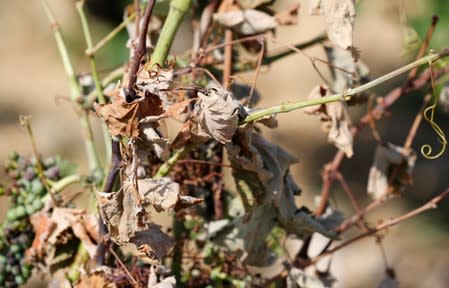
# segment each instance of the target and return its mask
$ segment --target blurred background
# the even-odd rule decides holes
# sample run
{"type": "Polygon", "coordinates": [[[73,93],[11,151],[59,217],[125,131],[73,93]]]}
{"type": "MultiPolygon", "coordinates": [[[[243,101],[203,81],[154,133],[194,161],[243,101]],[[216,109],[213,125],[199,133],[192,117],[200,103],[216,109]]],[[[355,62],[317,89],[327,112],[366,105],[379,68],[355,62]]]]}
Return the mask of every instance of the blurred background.
{"type": "MultiPolygon", "coordinates": [[[[38,148],[42,155],[48,156],[57,154],[77,164],[81,172],[87,169],[78,122],[69,102],[69,89],[51,30],[39,1],[0,1],[0,34],[3,38],[0,47],[1,62],[0,67],[0,162],[4,161],[13,150],[26,155],[33,154],[27,132],[19,124],[18,118],[20,114],[32,115],[32,125],[38,148]]],[[[413,60],[416,50],[405,49],[408,43],[424,36],[434,13],[441,18],[429,47],[436,49],[449,46],[449,2],[438,0],[386,0],[359,1],[357,13],[354,42],[361,52],[361,59],[370,67],[372,79],[413,60]]],[[[442,202],[439,208],[421,215],[382,233],[388,265],[394,268],[401,287],[449,287],[449,223],[449,201],[442,202]]],[[[321,183],[320,173],[324,164],[331,160],[337,150],[327,143],[327,136],[322,132],[319,120],[300,111],[278,115],[279,129],[263,129],[262,133],[300,159],[300,163],[293,167],[293,175],[303,190],[301,203],[313,208],[313,198],[320,194],[321,183]]],[[[256,86],[261,96],[258,107],[266,107],[285,102],[304,99],[315,85],[323,84],[305,56],[295,54],[263,69],[256,86]]],[[[449,186],[449,151],[437,160],[427,160],[419,154],[414,173],[414,183],[401,198],[394,199],[368,216],[371,223],[397,216],[417,207],[449,186]]],[[[335,287],[376,287],[385,276],[385,264],[374,238],[367,238],[336,253],[331,268],[338,281],[335,287]]],[[[369,130],[365,129],[355,140],[353,159],[343,161],[342,171],[360,202],[365,204],[370,201],[366,194],[367,179],[376,144],[369,130]]],[[[63,1],[51,0],[50,4],[61,26],[77,72],[90,72],[88,61],[84,54],[85,45],[78,16],[74,6],[75,1],[63,1]]],[[[423,94],[416,93],[402,98],[393,107],[391,116],[377,123],[383,140],[402,145],[422,101],[423,94]]],[[[131,1],[88,0],[89,19],[95,43],[122,21],[122,9],[131,1]]],[[[309,40],[326,30],[324,17],[309,15],[306,1],[301,1],[298,26],[281,26],[275,35],[281,42],[294,44],[309,40]]],[[[101,71],[107,73],[129,58],[126,46],[127,34],[123,32],[98,54],[97,61],[101,71]]],[[[418,151],[423,143],[438,145],[435,134],[426,122],[420,126],[413,148],[418,151]]],[[[186,20],[173,47],[173,53],[180,53],[191,48],[190,24],[186,20]]],[[[333,196],[347,216],[354,212],[337,182],[332,189],[333,196]]],[[[387,82],[374,90],[381,96],[401,84],[405,76],[387,82]]],[[[438,111],[436,121],[449,135],[449,114],[438,111]]],[[[357,106],[350,111],[354,121],[366,111],[365,106],[357,106]]],[[[274,6],[275,11],[285,9],[294,1],[278,0],[274,6]]],[[[326,58],[323,49],[318,46],[307,51],[310,55],[326,58]]],[[[0,197],[0,220],[6,213],[7,204],[5,197],[0,197]]],[[[98,120],[94,120],[98,140],[101,140],[98,120]]],[[[247,73],[240,76],[250,82],[253,74],[247,73]]],[[[7,178],[2,169],[0,181],[5,182],[7,178]]],[[[278,45],[270,45],[268,49],[276,49],[278,45]]],[[[345,236],[355,235],[355,230],[345,236]]]]}

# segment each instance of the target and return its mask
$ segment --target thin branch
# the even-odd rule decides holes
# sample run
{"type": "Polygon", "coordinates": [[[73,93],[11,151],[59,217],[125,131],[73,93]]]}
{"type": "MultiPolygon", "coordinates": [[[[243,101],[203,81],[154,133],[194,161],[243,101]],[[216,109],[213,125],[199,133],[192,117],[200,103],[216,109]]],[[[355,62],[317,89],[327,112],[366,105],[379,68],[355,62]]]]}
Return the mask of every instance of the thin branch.
{"type": "Polygon", "coordinates": [[[121,31],[126,27],[126,25],[132,21],[136,18],[136,15],[137,14],[133,13],[125,19],[115,28],[111,31],[101,40],[93,47],[91,48],[87,48],[84,53],[88,56],[90,56],[94,55],[110,41],[121,31]]]}
{"type": "Polygon", "coordinates": [[[228,44],[224,47],[224,59],[223,74],[222,85],[224,89],[228,89],[230,86],[230,82],[232,70],[232,45],[233,33],[231,29],[226,29],[225,32],[224,42],[228,44]]]}
{"type": "MultiPolygon", "coordinates": [[[[129,82],[127,88],[130,97],[133,99],[135,98],[134,86],[137,80],[137,73],[139,69],[141,60],[146,50],[146,40],[148,28],[152,12],[155,4],[155,0],[149,0],[143,18],[143,25],[142,30],[139,36],[137,45],[135,48],[133,58],[131,62],[131,67],[129,71],[129,82]]],[[[136,24],[139,25],[139,23],[136,24]]]]}
{"type": "MultiPolygon", "coordinates": [[[[100,81],[99,76],[96,65],[96,62],[93,54],[88,56],[91,68],[91,72],[95,87],[95,89],[98,99],[99,104],[105,104],[106,102],[105,98],[103,94],[103,87],[100,81]]],[[[84,12],[84,1],[78,1],[76,4],[76,8],[80,17],[82,28],[85,38],[87,49],[91,49],[93,45],[92,43],[92,39],[88,23],[86,16],[84,12]]],[[[104,121],[101,125],[102,127],[102,131],[103,135],[106,154],[106,159],[109,159],[111,156],[111,152],[109,144],[111,138],[106,124],[104,121]]]]}
{"type": "Polygon", "coordinates": [[[378,225],[374,228],[347,241],[340,244],[318,256],[312,259],[312,263],[316,263],[320,259],[325,256],[330,255],[339,250],[353,243],[366,237],[374,234],[387,228],[391,227],[420,214],[428,210],[435,209],[438,203],[440,202],[449,195],[449,188],[437,196],[433,198],[424,205],[401,216],[384,222],[378,225]]]}
{"type": "Polygon", "coordinates": [[[81,89],[77,80],[76,75],[71,62],[59,25],[55,19],[51,10],[46,0],[40,0],[53,30],[56,42],[70,86],[70,95],[79,117],[82,130],[83,130],[84,142],[90,171],[101,171],[101,167],[96,147],[94,142],[92,129],[91,126],[87,111],[82,111],[79,106],[78,99],[81,95],[81,89]]]}

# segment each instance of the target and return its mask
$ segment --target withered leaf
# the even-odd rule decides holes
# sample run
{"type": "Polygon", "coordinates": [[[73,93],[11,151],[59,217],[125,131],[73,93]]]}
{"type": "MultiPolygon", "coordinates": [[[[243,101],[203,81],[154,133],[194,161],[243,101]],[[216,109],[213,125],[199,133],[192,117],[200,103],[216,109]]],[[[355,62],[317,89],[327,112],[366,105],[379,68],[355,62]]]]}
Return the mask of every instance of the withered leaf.
{"type": "Polygon", "coordinates": [[[136,142],[139,149],[147,152],[154,151],[158,158],[165,162],[168,159],[170,151],[169,148],[169,139],[162,136],[153,123],[146,122],[140,124],[140,128],[144,136],[145,141],[140,141],[136,142]]]}
{"type": "Polygon", "coordinates": [[[213,16],[215,21],[222,25],[226,27],[231,28],[241,34],[248,35],[262,33],[269,30],[276,28],[278,24],[275,17],[269,15],[261,11],[252,9],[248,9],[246,10],[238,10],[226,12],[217,13],[213,16]]]}
{"type": "Polygon", "coordinates": [[[139,131],[138,126],[141,119],[150,116],[156,116],[162,114],[164,111],[162,107],[162,103],[158,96],[154,94],[146,94],[145,96],[130,103],[127,103],[125,99],[123,90],[116,89],[114,93],[113,102],[108,104],[95,105],[96,112],[98,116],[103,117],[107,124],[110,132],[112,136],[116,136],[120,135],[135,138],[139,137],[139,131]]]}
{"type": "Polygon", "coordinates": [[[115,283],[107,279],[105,272],[101,271],[95,271],[90,274],[83,277],[73,286],[76,288],[115,288],[117,287],[115,283]]]}
{"type": "MultiPolygon", "coordinates": [[[[82,242],[87,250],[92,259],[95,255],[97,246],[95,242],[98,237],[96,232],[91,231],[92,227],[91,218],[98,219],[93,215],[87,215],[84,210],[67,208],[54,208],[51,214],[44,212],[35,213],[31,218],[31,222],[36,232],[32,247],[27,252],[27,258],[33,263],[44,263],[52,272],[59,267],[58,264],[63,261],[70,259],[73,255],[65,250],[70,246],[77,243],[76,239],[82,242]]],[[[94,229],[98,230],[97,225],[94,229]]]]}
{"type": "Polygon", "coordinates": [[[169,251],[173,247],[173,243],[168,236],[161,231],[159,226],[149,223],[149,213],[143,205],[144,203],[140,200],[136,194],[135,188],[131,181],[127,180],[119,191],[111,193],[97,192],[97,202],[104,222],[108,229],[111,240],[120,245],[127,243],[132,243],[136,245],[137,249],[153,259],[161,260],[169,251]]]}
{"type": "Polygon", "coordinates": [[[331,71],[334,80],[332,84],[332,90],[337,93],[341,93],[350,88],[352,88],[357,84],[361,84],[367,81],[370,72],[368,67],[360,60],[355,61],[351,52],[335,46],[324,46],[328,61],[332,64],[331,71]]]}
{"type": "MultiPolygon", "coordinates": [[[[350,122],[348,118],[349,116],[343,103],[339,102],[333,102],[306,108],[304,113],[318,115],[323,122],[328,122],[330,127],[328,134],[328,141],[344,152],[349,159],[353,154],[353,138],[350,129],[350,122]]],[[[308,97],[308,99],[311,99],[323,97],[331,95],[330,90],[327,86],[322,85],[320,86],[314,87],[308,97]]]]}
{"type": "Polygon", "coordinates": [[[343,49],[351,49],[353,46],[353,31],[355,20],[355,5],[354,0],[313,0],[310,9],[310,13],[313,15],[325,15],[326,19],[327,32],[329,39],[343,49]]]}
{"type": "Polygon", "coordinates": [[[174,276],[170,276],[170,277],[165,278],[160,282],[155,285],[151,286],[151,288],[175,288],[176,286],[176,278],[174,276]]]}
{"type": "Polygon", "coordinates": [[[326,110],[330,117],[332,125],[328,135],[328,141],[344,152],[348,158],[352,157],[353,153],[353,139],[352,134],[350,130],[350,121],[348,121],[348,114],[345,110],[346,108],[342,102],[335,102],[326,104],[326,110]]]}
{"type": "Polygon", "coordinates": [[[202,202],[204,200],[188,196],[180,195],[180,189],[179,184],[167,177],[162,178],[151,178],[138,180],[139,193],[144,204],[152,205],[158,212],[171,210],[175,208],[187,207],[188,206],[195,205],[202,202]]]}
{"type": "Polygon", "coordinates": [[[195,106],[192,112],[192,122],[196,124],[196,127],[192,127],[191,133],[201,137],[211,137],[224,144],[230,142],[238,126],[238,119],[240,104],[235,100],[230,92],[220,89],[208,89],[206,93],[198,92],[199,99],[195,104],[195,106]]]}
{"type": "Polygon", "coordinates": [[[387,142],[377,145],[373,163],[369,173],[367,192],[372,198],[377,199],[387,196],[393,196],[401,193],[405,190],[406,186],[412,184],[412,175],[417,155],[413,150],[400,147],[387,142]]]}
{"type": "Polygon", "coordinates": [[[156,95],[161,99],[164,110],[169,109],[167,108],[174,104],[174,99],[170,98],[168,90],[173,79],[173,70],[171,69],[166,70],[159,67],[153,67],[153,70],[148,72],[144,69],[139,71],[137,77],[136,88],[144,94],[152,94],[156,95]]]}

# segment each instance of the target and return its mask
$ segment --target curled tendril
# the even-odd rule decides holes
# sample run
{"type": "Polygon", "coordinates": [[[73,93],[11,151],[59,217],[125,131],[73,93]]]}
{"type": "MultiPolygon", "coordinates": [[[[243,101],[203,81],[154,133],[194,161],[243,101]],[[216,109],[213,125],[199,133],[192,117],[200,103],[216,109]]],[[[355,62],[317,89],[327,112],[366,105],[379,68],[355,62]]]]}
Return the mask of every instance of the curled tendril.
{"type": "Polygon", "coordinates": [[[431,126],[434,131],[437,135],[439,141],[442,145],[441,150],[436,154],[432,156],[432,148],[430,144],[424,144],[421,148],[421,153],[425,158],[433,160],[439,158],[443,154],[445,150],[447,145],[447,141],[444,132],[438,124],[434,120],[434,116],[438,103],[438,97],[435,93],[435,84],[434,80],[432,63],[430,60],[429,63],[431,81],[433,97],[433,104],[428,107],[424,110],[423,115],[425,119],[431,126]]]}

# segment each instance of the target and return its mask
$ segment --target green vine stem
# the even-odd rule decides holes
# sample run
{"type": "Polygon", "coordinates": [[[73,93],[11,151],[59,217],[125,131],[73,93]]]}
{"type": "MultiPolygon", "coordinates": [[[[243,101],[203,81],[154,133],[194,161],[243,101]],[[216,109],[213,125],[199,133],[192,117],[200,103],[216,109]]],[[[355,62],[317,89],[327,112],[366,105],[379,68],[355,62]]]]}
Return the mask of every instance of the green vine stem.
{"type": "Polygon", "coordinates": [[[172,44],[178,28],[181,23],[184,16],[189,10],[193,0],[173,0],[170,2],[170,6],[167,18],[163,26],[158,40],[154,51],[151,56],[150,63],[146,68],[146,70],[151,70],[153,66],[157,64],[162,66],[167,56],[172,44]]]}
{"type": "Polygon", "coordinates": [[[50,193],[53,194],[57,193],[61,191],[67,187],[73,184],[81,182],[82,177],[79,175],[71,175],[69,176],[68,176],[59,180],[60,181],[54,182],[51,186],[50,193]]]}
{"type": "Polygon", "coordinates": [[[347,101],[358,94],[381,84],[395,77],[416,67],[436,61],[449,55],[449,48],[446,48],[437,53],[432,53],[398,69],[395,70],[376,79],[358,87],[346,90],[345,92],[315,99],[309,99],[296,102],[283,104],[276,106],[255,111],[249,114],[241,123],[243,125],[268,116],[281,113],[286,113],[295,110],[311,106],[340,101],[347,101]]]}
{"type": "Polygon", "coordinates": [[[154,178],[161,178],[167,176],[173,167],[179,160],[185,156],[197,146],[193,144],[191,144],[183,147],[176,151],[174,153],[167,161],[160,166],[158,170],[154,176],[154,178]]]}
{"type": "Polygon", "coordinates": [[[89,168],[91,172],[96,172],[101,173],[101,169],[97,151],[93,138],[93,134],[89,118],[88,117],[88,112],[81,109],[79,109],[79,105],[77,101],[79,96],[81,95],[81,89],[78,82],[72,65],[68,53],[61,31],[46,0],[40,0],[53,30],[56,42],[70,86],[70,93],[72,101],[78,109],[75,109],[79,117],[88,161],[89,168]]]}
{"type": "MultiPolygon", "coordinates": [[[[92,76],[95,86],[95,90],[98,98],[98,102],[101,104],[105,104],[106,102],[103,92],[103,87],[100,81],[95,59],[93,54],[88,55],[91,68],[91,72],[92,76]]],[[[87,49],[92,49],[93,45],[90,31],[86,16],[84,12],[84,0],[76,2],[76,8],[80,17],[82,28],[85,38],[87,49]]],[[[106,154],[106,159],[110,159],[112,153],[109,145],[111,137],[108,131],[108,127],[104,121],[102,121],[102,131],[103,135],[106,154]]]]}

